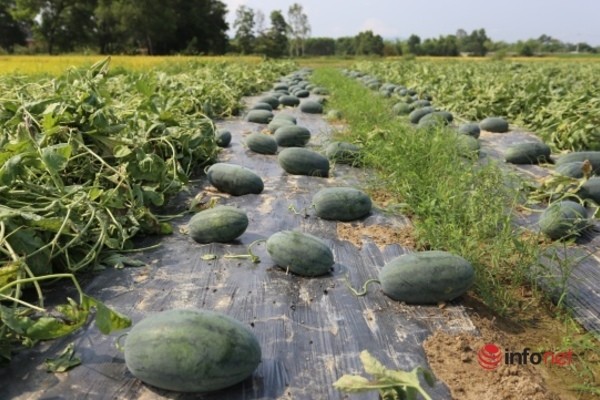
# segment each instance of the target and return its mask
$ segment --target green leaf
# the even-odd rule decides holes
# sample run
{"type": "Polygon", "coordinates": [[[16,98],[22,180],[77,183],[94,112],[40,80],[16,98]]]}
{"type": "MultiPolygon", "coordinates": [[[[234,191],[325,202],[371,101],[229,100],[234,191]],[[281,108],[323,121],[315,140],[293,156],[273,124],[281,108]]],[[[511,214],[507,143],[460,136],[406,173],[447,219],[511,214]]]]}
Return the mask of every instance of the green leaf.
{"type": "Polygon", "coordinates": [[[159,227],[159,234],[165,235],[169,235],[173,233],[174,231],[173,226],[168,222],[160,222],[159,227]]]}
{"type": "MultiPolygon", "coordinates": [[[[29,225],[33,227],[38,227],[46,231],[55,232],[59,232],[63,224],[63,220],[60,218],[41,218],[30,221],[29,225]]],[[[63,229],[63,232],[69,232],[71,227],[67,224],[63,229]]]]}
{"type": "Polygon", "coordinates": [[[101,259],[100,263],[110,267],[119,268],[117,269],[124,268],[125,266],[138,267],[143,267],[148,265],[145,262],[128,257],[118,253],[110,253],[101,259]]]}
{"type": "Polygon", "coordinates": [[[436,381],[435,377],[432,372],[427,369],[421,367],[417,367],[416,369],[416,373],[420,372],[423,376],[426,382],[430,387],[434,386],[436,381]]]}
{"type": "Polygon", "coordinates": [[[45,166],[52,172],[55,173],[59,172],[65,169],[68,164],[71,155],[72,149],[71,145],[67,143],[62,143],[56,145],[50,146],[43,148],[41,152],[41,156],[45,166]]]}
{"type": "Polygon", "coordinates": [[[96,187],[94,187],[90,189],[88,194],[91,200],[95,200],[99,198],[104,192],[105,191],[100,188],[96,187]]]}
{"type": "Polygon", "coordinates": [[[0,287],[2,287],[18,278],[18,273],[20,269],[19,263],[15,262],[13,263],[9,263],[1,267],[0,268],[0,287]]]}
{"type": "Polygon", "coordinates": [[[116,145],[113,150],[114,152],[114,156],[117,158],[121,158],[126,157],[131,154],[132,154],[132,151],[128,146],[124,145],[116,145]]]}
{"type": "Polygon", "coordinates": [[[11,157],[6,161],[3,164],[0,168],[0,183],[4,185],[9,186],[13,183],[13,181],[23,173],[24,169],[22,164],[23,158],[21,155],[16,155],[11,157]]]}
{"type": "Polygon", "coordinates": [[[143,186],[142,188],[143,192],[144,204],[147,205],[150,203],[155,206],[160,206],[164,204],[164,197],[162,193],[158,192],[153,188],[148,186],[143,186]]]}
{"type": "Polygon", "coordinates": [[[86,73],[87,77],[90,79],[94,78],[98,76],[105,76],[108,72],[111,59],[110,55],[104,59],[99,61],[92,65],[86,73]]]}
{"type": "Polygon", "coordinates": [[[377,378],[382,378],[386,377],[387,371],[385,367],[366,350],[360,353],[360,358],[365,370],[368,374],[372,375],[377,378]]]}
{"type": "Polygon", "coordinates": [[[104,334],[109,334],[114,331],[124,329],[130,327],[132,323],[130,318],[111,309],[98,300],[89,296],[85,295],[83,297],[83,305],[84,309],[88,309],[92,307],[96,307],[96,312],[95,323],[99,330],[104,334]]]}
{"type": "Polygon", "coordinates": [[[370,384],[369,380],[361,376],[353,375],[344,375],[332,385],[337,389],[348,392],[358,392],[366,390],[372,390],[372,388],[367,386],[370,384]]]}
{"type": "MultiPolygon", "coordinates": [[[[70,320],[67,315],[62,314],[61,317],[44,316],[37,318],[30,318],[18,309],[0,306],[0,312],[2,321],[11,329],[20,336],[34,340],[47,340],[54,339],[68,335],[83,326],[87,318],[87,313],[71,313],[71,315],[76,315],[80,318],[77,320],[70,320]]],[[[70,305],[66,305],[62,307],[70,307],[70,305]]]]}
{"type": "Polygon", "coordinates": [[[423,373],[426,381],[430,386],[433,386],[434,380],[432,375],[422,367],[418,367],[409,372],[387,369],[377,360],[365,350],[360,354],[360,358],[363,363],[365,370],[376,378],[372,382],[361,376],[344,375],[332,385],[340,390],[348,392],[359,392],[371,390],[378,390],[382,399],[399,399],[416,400],[418,394],[420,394],[427,400],[432,400],[420,385],[419,377],[419,373],[423,373]]]}
{"type": "Polygon", "coordinates": [[[62,352],[58,357],[54,358],[47,358],[45,361],[47,372],[65,372],[70,369],[81,364],[81,359],[75,356],[74,349],[74,343],[70,343],[62,352]]]}
{"type": "Polygon", "coordinates": [[[38,250],[45,245],[45,242],[36,231],[36,230],[11,221],[6,221],[5,223],[8,233],[6,238],[16,253],[20,255],[26,256],[26,262],[36,276],[45,275],[52,273],[52,266],[50,262],[50,253],[49,249],[39,252],[38,250]],[[38,253],[32,255],[36,250],[38,253]]]}

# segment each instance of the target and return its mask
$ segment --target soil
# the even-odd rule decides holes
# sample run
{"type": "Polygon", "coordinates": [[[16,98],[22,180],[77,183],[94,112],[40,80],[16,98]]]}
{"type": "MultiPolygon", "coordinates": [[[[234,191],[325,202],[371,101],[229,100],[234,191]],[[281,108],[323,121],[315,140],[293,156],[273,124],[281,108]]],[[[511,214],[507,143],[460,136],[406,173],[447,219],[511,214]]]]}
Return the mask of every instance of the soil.
{"type": "Polygon", "coordinates": [[[415,247],[415,241],[413,235],[413,230],[410,226],[399,227],[380,225],[366,225],[358,223],[337,223],[337,233],[339,238],[350,242],[360,249],[362,247],[364,238],[368,238],[380,247],[392,244],[399,244],[404,247],[414,249],[415,247]]]}
{"type": "Polygon", "coordinates": [[[530,399],[534,400],[573,399],[592,399],[591,395],[578,395],[567,387],[577,382],[573,374],[565,374],[565,367],[557,366],[547,367],[543,365],[506,365],[502,360],[496,369],[487,370],[479,366],[478,353],[487,343],[494,343],[499,347],[503,357],[505,349],[519,353],[528,346],[532,352],[554,350],[561,339],[561,329],[557,329],[558,321],[536,307],[535,315],[529,315],[529,318],[518,323],[511,320],[495,317],[477,300],[471,297],[466,297],[465,302],[470,317],[480,333],[480,337],[467,334],[452,335],[438,330],[424,342],[424,347],[430,367],[437,378],[441,380],[449,387],[454,399],[469,400],[481,400],[530,399]]]}

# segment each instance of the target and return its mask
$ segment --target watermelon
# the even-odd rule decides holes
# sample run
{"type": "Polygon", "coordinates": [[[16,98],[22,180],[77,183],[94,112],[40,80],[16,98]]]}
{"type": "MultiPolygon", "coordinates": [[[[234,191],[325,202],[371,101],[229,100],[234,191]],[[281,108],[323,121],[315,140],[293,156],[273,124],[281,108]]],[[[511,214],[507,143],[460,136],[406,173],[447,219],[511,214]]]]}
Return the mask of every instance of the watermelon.
{"type": "Polygon", "coordinates": [[[323,275],[330,272],[334,264],[334,259],[333,254],[329,246],[320,239],[312,235],[294,231],[282,231],[272,235],[266,242],[267,251],[273,260],[279,267],[290,271],[295,274],[310,277],[323,275]]]}
{"type": "Polygon", "coordinates": [[[125,339],[124,348],[125,363],[130,372],[141,381],[158,388],[180,392],[211,392],[232,386],[243,381],[251,376],[261,361],[262,353],[257,338],[248,326],[224,314],[208,310],[192,309],[175,309],[161,312],[145,318],[134,326],[125,339]]]}

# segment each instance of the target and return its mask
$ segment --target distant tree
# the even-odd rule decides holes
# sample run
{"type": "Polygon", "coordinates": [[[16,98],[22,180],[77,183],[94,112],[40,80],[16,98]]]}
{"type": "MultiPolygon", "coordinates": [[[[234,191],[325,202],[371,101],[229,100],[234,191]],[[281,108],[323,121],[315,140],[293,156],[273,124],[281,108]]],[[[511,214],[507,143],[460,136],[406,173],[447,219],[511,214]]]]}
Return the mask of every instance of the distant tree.
{"type": "Polygon", "coordinates": [[[545,53],[553,53],[566,51],[566,47],[564,43],[548,35],[542,34],[537,40],[539,43],[539,48],[540,52],[545,53]]]}
{"type": "Polygon", "coordinates": [[[403,51],[402,50],[402,43],[398,40],[394,41],[388,40],[384,40],[384,44],[383,53],[384,56],[395,56],[402,55],[403,51]]]}
{"type": "Polygon", "coordinates": [[[442,36],[438,39],[438,43],[439,55],[444,56],[457,56],[460,54],[458,46],[458,38],[454,35],[448,35],[446,36],[442,36]]]}
{"type": "Polygon", "coordinates": [[[380,35],[376,35],[370,30],[361,32],[355,37],[355,55],[383,55],[384,44],[383,39],[380,35]]]}
{"type": "Polygon", "coordinates": [[[98,0],[94,13],[95,29],[95,39],[101,53],[136,52],[144,49],[150,54],[170,54],[174,53],[195,54],[222,54],[227,50],[228,40],[227,33],[228,25],[225,19],[227,12],[225,4],[218,0],[174,0],[169,3],[169,7],[164,7],[164,2],[157,0],[98,0]]]}
{"type": "Polygon", "coordinates": [[[266,26],[266,18],[264,13],[260,10],[256,10],[254,13],[254,30],[256,37],[260,36],[260,35],[264,34],[267,29],[266,26]]]}
{"type": "Polygon", "coordinates": [[[489,43],[489,38],[488,38],[484,29],[477,30],[473,30],[471,34],[463,39],[461,42],[461,46],[460,50],[471,54],[475,56],[485,56],[488,50],[485,44],[489,43]]]}
{"type": "Polygon", "coordinates": [[[308,16],[304,13],[301,4],[295,3],[288,8],[288,19],[290,38],[290,55],[295,56],[299,56],[304,55],[305,49],[305,43],[310,35],[311,29],[308,19],[308,16]]]}
{"type": "Polygon", "coordinates": [[[15,45],[26,45],[26,35],[24,26],[15,19],[11,13],[14,9],[16,4],[16,0],[0,0],[0,47],[10,52],[12,52],[15,45]]]}
{"type": "Polygon", "coordinates": [[[250,8],[244,5],[240,5],[236,11],[236,18],[234,24],[234,28],[236,29],[235,38],[238,49],[243,54],[251,54],[253,50],[255,38],[254,33],[254,11],[250,8]]]}
{"type": "Polygon", "coordinates": [[[270,45],[266,54],[267,56],[276,58],[284,56],[287,52],[289,43],[288,42],[287,34],[289,27],[285,20],[281,11],[275,10],[270,13],[271,27],[269,33],[270,45]]]}
{"type": "Polygon", "coordinates": [[[12,14],[15,19],[29,26],[33,33],[46,42],[48,53],[53,54],[58,46],[63,51],[73,50],[77,44],[85,44],[92,40],[95,24],[93,17],[96,0],[16,0],[12,14]]]}
{"type": "Polygon", "coordinates": [[[415,55],[419,55],[421,53],[420,44],[421,46],[421,41],[420,37],[414,34],[413,34],[408,38],[407,43],[407,48],[408,52],[415,55]]]}
{"type": "Polygon", "coordinates": [[[336,39],[335,46],[335,54],[343,56],[352,55],[356,54],[355,43],[355,37],[341,37],[336,39]]]}
{"type": "Polygon", "coordinates": [[[519,56],[528,57],[534,56],[538,52],[539,42],[533,39],[530,39],[526,41],[519,41],[515,44],[515,48],[516,52],[519,56]]]}
{"type": "Polygon", "coordinates": [[[227,9],[226,5],[222,2],[217,0],[177,0],[173,2],[176,13],[176,28],[174,41],[169,46],[170,52],[184,52],[190,54],[223,54],[226,52],[228,43],[227,31],[229,27],[226,21],[227,9]]]}
{"type": "Polygon", "coordinates": [[[427,38],[421,43],[420,48],[420,53],[418,54],[425,55],[437,55],[437,44],[435,39],[427,38]]]}
{"type": "Polygon", "coordinates": [[[457,30],[455,35],[458,41],[462,40],[468,36],[468,33],[463,29],[461,28],[457,30]]]}
{"type": "Polygon", "coordinates": [[[581,43],[577,43],[577,51],[580,52],[595,53],[596,51],[597,50],[588,44],[589,43],[583,42],[579,42],[581,43]]]}
{"type": "Polygon", "coordinates": [[[124,28],[121,23],[117,8],[112,0],[99,0],[96,8],[94,12],[94,18],[96,22],[96,31],[95,40],[99,48],[101,54],[110,54],[124,51],[126,47],[125,45],[127,38],[124,28]]]}
{"type": "Polygon", "coordinates": [[[305,43],[305,50],[304,54],[310,56],[320,56],[335,55],[335,45],[336,41],[332,38],[308,38],[305,43]]]}
{"type": "Polygon", "coordinates": [[[289,28],[280,10],[271,11],[270,17],[271,25],[269,29],[265,31],[259,36],[256,39],[255,53],[266,55],[268,57],[277,58],[282,57],[288,53],[288,42],[287,33],[289,28]]]}

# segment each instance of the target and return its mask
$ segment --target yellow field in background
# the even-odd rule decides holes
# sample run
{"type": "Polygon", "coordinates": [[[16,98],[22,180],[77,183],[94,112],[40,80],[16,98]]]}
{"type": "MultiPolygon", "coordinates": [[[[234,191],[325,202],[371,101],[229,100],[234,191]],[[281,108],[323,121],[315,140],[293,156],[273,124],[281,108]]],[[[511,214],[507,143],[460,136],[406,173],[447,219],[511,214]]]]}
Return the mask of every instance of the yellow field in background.
{"type": "MultiPolygon", "coordinates": [[[[105,58],[107,56],[97,55],[78,55],[56,56],[41,55],[29,56],[5,56],[0,56],[0,75],[10,74],[23,75],[58,75],[66,72],[69,68],[89,66],[105,58]]],[[[225,61],[238,62],[257,63],[261,61],[263,57],[255,56],[245,56],[241,57],[223,56],[111,56],[111,68],[118,68],[120,67],[132,70],[141,70],[148,69],[159,66],[163,66],[192,61],[213,62],[225,61]]]]}
{"type": "MultiPolygon", "coordinates": [[[[59,56],[39,55],[28,55],[18,56],[2,55],[0,59],[0,75],[12,74],[21,75],[49,75],[54,76],[66,72],[69,68],[90,66],[106,57],[101,55],[63,55],[59,56]]],[[[125,68],[131,70],[142,70],[192,61],[211,62],[221,62],[225,61],[236,62],[257,63],[264,59],[259,56],[111,56],[111,68],[125,68]]],[[[323,66],[336,67],[346,67],[361,59],[376,60],[401,60],[403,57],[374,58],[347,57],[310,57],[296,60],[299,65],[315,67],[323,66]]],[[[527,58],[511,57],[506,60],[524,62],[562,61],[575,62],[600,62],[600,57],[569,57],[533,57],[527,58]]],[[[454,61],[489,61],[490,57],[418,57],[422,60],[443,62],[454,61]]]]}

